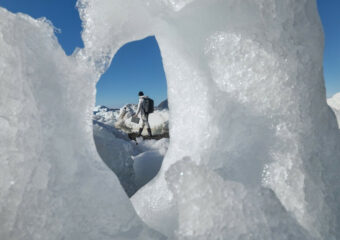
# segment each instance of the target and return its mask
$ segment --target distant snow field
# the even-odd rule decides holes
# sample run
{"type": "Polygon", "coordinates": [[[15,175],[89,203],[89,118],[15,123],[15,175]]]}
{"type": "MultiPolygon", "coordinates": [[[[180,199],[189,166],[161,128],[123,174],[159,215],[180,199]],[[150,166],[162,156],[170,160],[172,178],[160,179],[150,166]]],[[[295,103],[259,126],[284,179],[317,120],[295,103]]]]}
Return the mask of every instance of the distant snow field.
{"type": "Polygon", "coordinates": [[[340,129],[340,93],[335,94],[333,97],[332,97],[328,99],[327,100],[328,105],[331,107],[335,114],[338,122],[339,127],[340,129]]]}
{"type": "MultiPolygon", "coordinates": [[[[169,139],[153,140],[143,140],[139,137],[136,142],[129,139],[127,134],[133,132],[138,132],[139,124],[131,122],[131,116],[137,111],[137,105],[133,104],[128,104],[119,109],[115,109],[102,106],[95,106],[93,113],[93,126],[94,138],[98,153],[109,168],[116,174],[129,197],[133,195],[137,190],[143,186],[157,174],[161,166],[164,156],[167,151],[169,143],[169,139]]],[[[169,113],[166,99],[155,109],[154,113],[149,115],[149,121],[153,134],[159,134],[168,133],[169,119],[169,113]]],[[[142,134],[147,134],[145,128],[142,134]]]]}

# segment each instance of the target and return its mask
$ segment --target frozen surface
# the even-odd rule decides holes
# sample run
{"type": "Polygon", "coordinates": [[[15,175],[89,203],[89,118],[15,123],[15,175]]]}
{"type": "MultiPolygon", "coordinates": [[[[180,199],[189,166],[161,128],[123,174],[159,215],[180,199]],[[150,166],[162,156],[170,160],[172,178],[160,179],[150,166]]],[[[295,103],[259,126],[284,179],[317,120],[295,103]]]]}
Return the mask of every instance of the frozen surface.
{"type": "Polygon", "coordinates": [[[323,35],[315,1],[275,0],[266,1],[202,0],[79,0],[78,5],[84,28],[83,37],[85,48],[78,51],[71,57],[67,57],[57,44],[51,26],[43,21],[0,11],[1,87],[1,144],[0,239],[156,239],[160,236],[145,226],[137,216],[115,177],[97,155],[92,135],[91,115],[94,103],[95,83],[107,67],[116,51],[127,42],[155,35],[160,47],[168,84],[171,142],[159,174],[133,196],[132,202],[138,215],[152,228],[173,239],[256,239],[272,240],[295,239],[330,240],[340,239],[340,137],[335,117],[327,105],[322,74],[323,35]],[[83,115],[75,116],[72,106],[77,106],[83,115]]]}
{"type": "MultiPolygon", "coordinates": [[[[116,128],[117,129],[121,130],[126,133],[138,132],[141,122],[138,124],[131,122],[132,115],[136,112],[137,108],[137,104],[127,104],[119,109],[111,109],[104,106],[96,106],[94,109],[94,114],[93,119],[101,122],[116,128]]],[[[161,134],[169,132],[169,113],[168,108],[163,106],[159,108],[155,108],[154,112],[149,115],[149,121],[151,129],[153,134],[161,134]]],[[[145,128],[142,134],[147,135],[147,131],[145,128]]]]}
{"type": "Polygon", "coordinates": [[[340,93],[335,94],[332,98],[331,98],[327,100],[327,101],[329,105],[333,110],[337,118],[339,127],[340,129],[340,93]]]}
{"type": "Polygon", "coordinates": [[[167,99],[163,101],[157,106],[158,108],[159,109],[169,109],[168,106],[168,100],[167,99]]]}
{"type": "MultiPolygon", "coordinates": [[[[136,191],[156,176],[161,166],[164,156],[167,151],[169,143],[169,139],[162,139],[158,141],[154,140],[145,140],[138,138],[138,143],[129,139],[127,134],[131,132],[138,132],[138,125],[131,122],[131,117],[136,110],[136,105],[129,104],[119,109],[112,109],[102,106],[95,106],[93,118],[93,132],[96,148],[100,156],[109,168],[116,174],[128,196],[132,196],[136,191]]],[[[150,116],[150,124],[152,128],[153,134],[168,133],[168,111],[164,109],[160,110],[155,110],[150,116]]]]}
{"type": "Polygon", "coordinates": [[[33,239],[66,240],[161,239],[160,235],[150,229],[138,218],[128,198],[121,187],[116,176],[105,165],[97,153],[92,134],[92,109],[95,97],[95,81],[99,76],[94,70],[72,57],[67,57],[56,40],[52,26],[42,19],[36,20],[24,15],[14,15],[0,8],[0,121],[0,240],[24,240],[33,239]]]}
{"type": "Polygon", "coordinates": [[[135,176],[133,166],[133,161],[131,157],[134,151],[133,146],[127,136],[117,131],[115,128],[97,121],[95,121],[93,126],[94,138],[95,143],[97,151],[102,159],[111,170],[116,174],[128,196],[132,196],[136,192],[137,188],[135,182],[135,176]]]}
{"type": "Polygon", "coordinates": [[[260,187],[250,188],[238,182],[226,181],[213,171],[210,170],[205,167],[195,165],[188,157],[182,160],[174,164],[166,174],[166,179],[171,190],[174,194],[177,202],[179,227],[177,234],[178,239],[216,240],[221,239],[235,240],[242,239],[252,239],[256,240],[261,239],[285,239],[312,240],[314,238],[308,234],[284,208],[271,189],[260,187]]]}
{"type": "Polygon", "coordinates": [[[133,166],[136,177],[135,181],[138,189],[143,186],[156,176],[162,164],[165,155],[168,149],[169,142],[169,138],[164,138],[158,141],[154,140],[140,141],[136,148],[137,155],[136,153],[133,157],[133,166]]]}
{"type": "MultiPolygon", "coordinates": [[[[149,35],[155,35],[160,48],[168,83],[168,96],[170,112],[170,128],[171,142],[160,172],[156,178],[136,193],[132,200],[137,212],[149,225],[171,237],[177,235],[182,223],[178,221],[177,197],[169,187],[164,177],[170,166],[187,155],[192,161],[213,171],[226,181],[236,182],[248,189],[268,188],[274,193],[263,196],[269,204],[277,198],[284,210],[274,212],[271,221],[282,220],[288,234],[301,227],[316,239],[339,239],[339,194],[340,142],[335,119],[326,103],[322,73],[323,37],[315,1],[216,1],[118,1],[83,2],[86,7],[81,12],[85,22],[84,38],[87,53],[92,56],[95,63],[102,62],[104,66],[118,48],[127,42],[143,38],[149,35]],[[103,14],[97,17],[96,11],[103,14]]],[[[260,198],[253,197],[253,205],[264,201],[260,198]]],[[[244,218],[244,224],[250,224],[255,220],[244,218]]]]}

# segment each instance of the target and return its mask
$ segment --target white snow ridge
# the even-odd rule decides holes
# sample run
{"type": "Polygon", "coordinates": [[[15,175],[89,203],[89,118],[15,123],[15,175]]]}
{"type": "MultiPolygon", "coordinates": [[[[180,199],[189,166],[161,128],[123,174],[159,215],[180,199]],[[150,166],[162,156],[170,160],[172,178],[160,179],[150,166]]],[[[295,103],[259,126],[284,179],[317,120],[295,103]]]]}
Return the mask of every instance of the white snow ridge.
{"type": "MultiPolygon", "coordinates": [[[[116,174],[119,179],[122,186],[130,198],[136,191],[148,182],[158,173],[169,144],[169,139],[167,138],[157,141],[155,140],[141,141],[137,144],[129,139],[128,133],[138,132],[139,128],[138,124],[131,122],[131,118],[137,109],[137,105],[133,104],[128,104],[119,109],[111,109],[104,106],[98,106],[94,108],[93,123],[93,128],[95,144],[99,154],[108,167],[116,174]]],[[[149,121],[153,135],[168,134],[168,108],[155,107],[155,111],[149,116],[149,121]]]]}
{"type": "Polygon", "coordinates": [[[329,105],[333,110],[336,116],[338,123],[340,129],[340,93],[338,93],[333,96],[333,97],[328,99],[327,101],[329,105]]]}
{"type": "Polygon", "coordinates": [[[23,14],[14,14],[0,8],[0,103],[0,240],[48,239],[52,240],[173,239],[284,240],[340,240],[340,135],[334,114],[327,105],[322,74],[323,36],[315,0],[302,1],[224,0],[79,0],[77,5],[83,22],[82,35],[85,47],[68,58],[58,44],[52,26],[44,20],[35,20],[23,14]],[[92,111],[95,101],[95,83],[108,66],[115,52],[124,44],[154,34],[159,45],[167,78],[171,141],[160,171],[156,177],[137,192],[130,201],[115,176],[98,155],[93,138],[92,111]]]}

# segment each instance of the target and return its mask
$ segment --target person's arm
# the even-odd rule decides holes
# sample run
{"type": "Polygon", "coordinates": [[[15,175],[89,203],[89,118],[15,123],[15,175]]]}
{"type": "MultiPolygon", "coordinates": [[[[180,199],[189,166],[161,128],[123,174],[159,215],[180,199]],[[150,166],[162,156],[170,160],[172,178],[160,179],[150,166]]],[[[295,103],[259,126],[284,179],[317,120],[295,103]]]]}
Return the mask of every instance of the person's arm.
{"type": "Polygon", "coordinates": [[[139,101],[136,113],[135,112],[135,116],[139,116],[138,115],[141,111],[142,104],[143,100],[144,99],[140,98],[139,101]]]}
{"type": "Polygon", "coordinates": [[[127,111],[126,112],[126,107],[124,107],[121,112],[118,118],[119,119],[123,119],[127,111]]]}

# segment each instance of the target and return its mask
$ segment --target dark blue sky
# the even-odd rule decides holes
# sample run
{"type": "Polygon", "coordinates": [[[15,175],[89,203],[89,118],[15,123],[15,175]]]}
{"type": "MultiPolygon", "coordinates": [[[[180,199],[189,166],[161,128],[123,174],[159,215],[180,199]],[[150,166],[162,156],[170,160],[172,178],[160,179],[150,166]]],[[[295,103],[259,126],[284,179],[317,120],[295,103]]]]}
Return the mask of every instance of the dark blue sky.
{"type": "Polygon", "coordinates": [[[120,107],[127,103],[137,103],[138,99],[138,92],[141,90],[147,95],[154,99],[156,105],[167,98],[167,91],[166,80],[159,48],[155,38],[153,37],[144,38],[146,39],[125,44],[116,54],[112,62],[110,67],[97,84],[97,105],[103,105],[116,107],[120,107]]]}
{"type": "MultiPolygon", "coordinates": [[[[137,102],[137,92],[141,90],[154,99],[157,105],[161,101],[166,98],[166,81],[159,50],[157,43],[154,37],[149,37],[143,40],[126,44],[117,53],[110,67],[97,84],[97,104],[115,107],[119,107],[126,103],[137,102]]],[[[22,12],[30,15],[35,18],[45,17],[51,21],[55,27],[60,29],[61,33],[57,34],[58,39],[66,54],[70,55],[76,47],[83,47],[81,36],[81,23],[78,12],[75,7],[77,0],[0,0],[0,6],[4,7],[13,12],[22,12]]],[[[326,41],[324,60],[324,71],[328,98],[340,90],[340,53],[340,0],[318,0],[318,7],[324,28],[326,41]]]]}
{"type": "Polygon", "coordinates": [[[76,47],[83,47],[83,43],[80,34],[82,29],[81,22],[77,9],[75,8],[76,0],[0,0],[0,6],[5,8],[14,13],[21,12],[25,13],[35,18],[45,17],[51,21],[55,27],[63,31],[59,34],[57,34],[58,39],[66,54],[70,55],[76,47]]]}
{"type": "Polygon", "coordinates": [[[335,93],[340,92],[340,0],[318,0],[318,7],[321,18],[323,24],[325,36],[325,41],[324,64],[324,74],[326,85],[327,92],[327,96],[330,97],[334,95],[335,93]]]}

